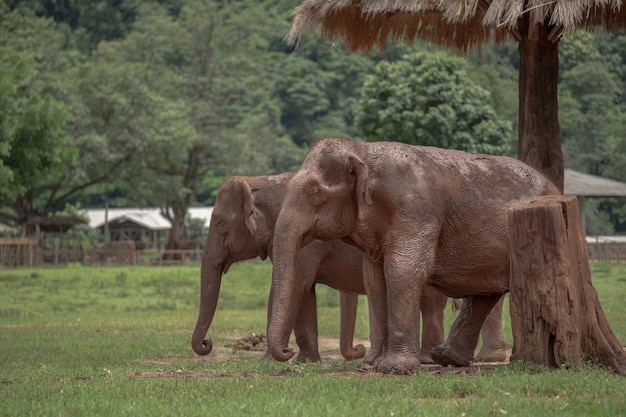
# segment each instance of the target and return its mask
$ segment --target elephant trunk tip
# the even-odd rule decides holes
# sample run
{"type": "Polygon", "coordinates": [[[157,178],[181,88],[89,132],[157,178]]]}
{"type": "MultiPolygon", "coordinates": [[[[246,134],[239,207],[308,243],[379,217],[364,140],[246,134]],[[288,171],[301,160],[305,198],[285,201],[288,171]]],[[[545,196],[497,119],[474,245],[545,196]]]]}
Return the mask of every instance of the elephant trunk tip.
{"type": "Polygon", "coordinates": [[[210,339],[205,339],[199,342],[197,341],[192,341],[192,347],[195,353],[199,355],[208,355],[212,350],[213,345],[212,344],[212,340],[210,339]]]}
{"type": "Polygon", "coordinates": [[[364,357],[366,353],[366,349],[365,348],[362,344],[358,344],[352,348],[346,349],[342,349],[342,354],[346,360],[350,360],[359,359],[364,357]]]}
{"type": "Polygon", "coordinates": [[[270,349],[271,354],[274,359],[281,362],[285,362],[292,358],[294,354],[293,350],[287,349],[280,348],[276,349],[270,349]]]}

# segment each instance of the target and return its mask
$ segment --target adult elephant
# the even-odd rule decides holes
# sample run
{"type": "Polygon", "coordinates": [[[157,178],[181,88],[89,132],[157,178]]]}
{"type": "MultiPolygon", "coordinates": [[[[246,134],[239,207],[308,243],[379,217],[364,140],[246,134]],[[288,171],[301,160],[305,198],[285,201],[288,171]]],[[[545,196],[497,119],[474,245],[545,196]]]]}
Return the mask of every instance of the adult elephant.
{"type": "MultiPolygon", "coordinates": [[[[211,325],[216,308],[222,277],[233,263],[257,257],[264,259],[270,257],[275,225],[289,181],[296,174],[292,172],[271,176],[237,176],[229,178],[220,188],[213,211],[202,259],[200,305],[197,323],[192,338],[192,349],[200,355],[210,354],[212,348],[211,339],[204,339],[211,325]]],[[[299,279],[298,295],[294,300],[297,317],[291,325],[294,329],[299,350],[298,361],[320,361],[317,340],[317,317],[314,283],[323,283],[340,290],[341,327],[340,332],[340,349],[344,358],[351,359],[363,357],[365,350],[362,345],[353,346],[353,341],[357,304],[357,294],[365,294],[363,274],[363,254],[361,250],[340,240],[327,241],[316,241],[302,250],[298,257],[297,272],[299,279]]],[[[430,287],[424,294],[425,300],[422,305],[424,324],[421,359],[431,363],[430,350],[443,341],[443,310],[448,298],[430,287]]],[[[497,350],[503,339],[500,322],[497,316],[493,324],[482,332],[485,342],[479,356],[495,352],[502,354],[504,349],[497,350]]],[[[370,330],[371,348],[365,361],[371,362],[375,356],[381,353],[383,348],[378,328],[373,322],[370,330]]]]}
{"type": "Polygon", "coordinates": [[[482,325],[494,306],[509,289],[509,260],[507,230],[507,211],[509,207],[528,202],[535,196],[558,193],[558,189],[538,172],[516,159],[388,142],[364,143],[342,138],[325,138],[314,145],[290,183],[274,232],[272,293],[274,298],[268,331],[268,343],[271,354],[278,360],[287,360],[293,353],[287,347],[289,328],[295,314],[293,302],[297,285],[295,270],[299,253],[314,239],[330,240],[340,238],[353,243],[366,254],[369,271],[365,274],[368,299],[381,329],[386,350],[375,360],[375,369],[381,372],[412,372],[419,367],[415,320],[418,316],[422,291],[427,283],[449,296],[465,300],[445,342],[433,350],[433,358],[440,364],[470,365],[482,325]]]}

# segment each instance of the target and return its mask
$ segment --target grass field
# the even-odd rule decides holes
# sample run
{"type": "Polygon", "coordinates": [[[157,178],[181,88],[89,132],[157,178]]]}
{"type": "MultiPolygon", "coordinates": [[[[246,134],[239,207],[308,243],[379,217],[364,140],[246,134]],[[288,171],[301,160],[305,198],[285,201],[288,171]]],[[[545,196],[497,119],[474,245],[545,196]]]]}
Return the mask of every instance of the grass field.
{"type": "MultiPolygon", "coordinates": [[[[205,415],[230,416],[422,416],[547,415],[613,416],[626,415],[626,378],[589,363],[579,369],[547,370],[529,363],[455,369],[430,367],[410,376],[381,376],[359,361],[345,362],[323,350],[324,364],[290,364],[258,361],[262,353],[225,347],[249,333],[265,331],[271,265],[266,262],[248,262],[234,265],[224,278],[216,317],[210,333],[214,343],[214,352],[205,357],[195,356],[189,345],[198,312],[199,266],[163,267],[84,267],[77,265],[61,268],[0,270],[0,416],[196,416],[205,415]]],[[[618,338],[626,345],[626,263],[592,263],[593,279],[605,312],[618,338]]],[[[318,290],[320,333],[324,340],[335,340],[339,333],[339,313],[337,292],[320,286],[318,290]]],[[[366,299],[360,301],[356,338],[368,338],[366,299]]],[[[455,315],[449,308],[446,312],[447,329],[455,315]]],[[[510,337],[509,318],[505,318],[505,330],[510,337]]]]}

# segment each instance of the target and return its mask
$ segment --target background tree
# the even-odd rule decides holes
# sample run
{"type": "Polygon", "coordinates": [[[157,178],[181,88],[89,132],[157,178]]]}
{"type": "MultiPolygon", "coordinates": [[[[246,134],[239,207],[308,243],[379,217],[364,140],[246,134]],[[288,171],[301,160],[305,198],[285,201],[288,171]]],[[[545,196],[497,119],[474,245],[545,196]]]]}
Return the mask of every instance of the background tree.
{"type": "MultiPolygon", "coordinates": [[[[605,176],[622,181],[626,181],[626,175],[623,175],[625,148],[623,133],[626,126],[626,110],[624,99],[626,73],[621,53],[625,52],[623,34],[590,33],[583,31],[575,31],[563,38],[559,50],[559,58],[561,65],[561,78],[559,84],[559,116],[564,157],[566,162],[566,167],[594,175],[605,176]]],[[[586,208],[586,232],[591,235],[600,234],[611,234],[624,229],[624,221],[626,217],[625,202],[620,199],[589,199],[586,208]]]]}
{"type": "Polygon", "coordinates": [[[486,104],[489,98],[488,92],[471,82],[465,69],[464,61],[439,52],[418,52],[406,56],[401,60],[393,63],[381,62],[376,66],[374,74],[366,79],[362,89],[360,102],[356,115],[356,124],[364,136],[369,140],[399,141],[417,145],[425,145],[502,155],[508,151],[508,141],[512,130],[510,122],[498,120],[493,109],[486,104]]]}
{"type": "Polygon", "coordinates": [[[49,19],[36,18],[28,9],[4,14],[0,20],[0,74],[0,105],[2,109],[0,120],[0,166],[4,174],[0,192],[0,204],[5,207],[0,213],[1,218],[22,225],[31,215],[45,215],[55,208],[57,191],[49,181],[51,177],[64,176],[67,162],[75,158],[76,151],[66,129],[69,113],[68,106],[63,102],[72,94],[73,88],[61,74],[76,75],[75,66],[78,61],[77,56],[66,49],[64,39],[55,29],[54,23],[49,19]]]}
{"type": "MultiPolygon", "coordinates": [[[[385,94],[399,94],[400,99],[387,102],[373,96],[366,99],[380,105],[368,114],[360,114],[375,139],[397,140],[406,133],[410,140],[434,141],[435,145],[476,149],[470,138],[497,136],[510,143],[509,155],[517,149],[519,44],[513,40],[496,46],[488,45],[464,59],[435,54],[439,49],[431,45],[410,45],[388,41],[385,50],[368,54],[348,54],[316,36],[307,37],[295,51],[283,41],[299,0],[262,1],[242,0],[98,0],[92,1],[0,0],[0,209],[2,220],[15,223],[33,215],[45,215],[63,208],[66,203],[88,207],[137,205],[162,207],[185,234],[185,206],[213,204],[216,191],[226,177],[236,174],[269,174],[297,168],[310,144],[321,137],[338,135],[358,138],[364,134],[354,119],[366,103],[360,92],[367,77],[370,88],[390,85],[385,94]],[[434,68],[408,63],[401,57],[421,49],[434,68]],[[386,124],[395,117],[405,132],[384,124],[374,129],[373,117],[386,124]],[[503,131],[496,126],[502,120],[506,121],[503,131]],[[463,120],[466,125],[454,125],[453,120],[463,120]],[[424,106],[416,113],[409,106],[424,106]],[[414,94],[421,87],[426,93],[414,94]]],[[[622,33],[571,31],[560,41],[559,113],[566,167],[626,181],[626,141],[623,137],[626,84],[626,36],[622,33]]],[[[592,199],[587,206],[589,233],[626,232],[626,206],[620,199],[592,199]]]]}
{"type": "MultiPolygon", "coordinates": [[[[56,22],[67,28],[66,33],[71,32],[72,43],[83,53],[88,53],[95,49],[100,42],[105,40],[109,41],[124,38],[131,30],[132,24],[136,16],[136,11],[142,1],[137,0],[92,0],[88,2],[80,0],[3,0],[10,9],[29,9],[37,15],[51,18],[56,22]]],[[[176,6],[176,0],[172,0],[171,8],[176,6]]]]}
{"type": "Polygon", "coordinates": [[[468,77],[476,84],[489,92],[486,103],[491,106],[496,113],[498,120],[510,121],[512,128],[511,136],[509,140],[510,146],[509,154],[514,157],[518,147],[519,131],[519,104],[518,93],[519,63],[518,44],[510,40],[497,46],[483,46],[480,51],[474,51],[466,57],[468,77]]]}
{"type": "Polygon", "coordinates": [[[279,20],[271,19],[274,6],[253,1],[223,2],[208,0],[188,0],[182,6],[177,17],[167,9],[151,3],[140,8],[133,32],[120,44],[119,65],[127,61],[146,69],[146,76],[141,80],[144,86],[162,97],[166,102],[181,103],[185,113],[179,120],[187,120],[194,131],[183,134],[181,129],[168,129],[157,134],[173,137],[168,141],[163,141],[143,158],[145,169],[130,185],[144,183],[152,178],[151,186],[143,191],[135,185],[136,196],[149,205],[159,205],[172,224],[167,248],[175,248],[188,238],[186,224],[188,208],[196,201],[196,196],[202,194],[203,178],[210,174],[214,177],[222,177],[235,172],[249,174],[268,173],[274,171],[269,156],[277,146],[282,135],[277,102],[271,96],[274,80],[270,65],[272,56],[267,50],[279,20]],[[249,12],[241,14],[242,6],[249,12]]]}
{"type": "Polygon", "coordinates": [[[281,74],[277,81],[276,87],[281,107],[281,123],[296,144],[308,147],[317,139],[329,136],[355,136],[359,133],[354,124],[354,113],[360,89],[366,75],[372,72],[375,62],[375,58],[357,54],[349,55],[325,42],[305,40],[296,51],[289,51],[281,58],[278,68],[281,74]]]}
{"type": "Polygon", "coordinates": [[[185,113],[175,114],[172,110],[177,105],[152,92],[144,82],[146,73],[145,68],[136,64],[116,61],[117,43],[106,44],[88,60],[70,48],[66,33],[50,19],[36,17],[26,9],[19,8],[3,17],[0,23],[4,36],[0,42],[0,54],[3,62],[14,62],[14,66],[0,69],[9,87],[2,90],[9,93],[6,100],[13,109],[8,112],[3,131],[8,150],[3,158],[4,167],[11,167],[13,181],[6,188],[13,193],[2,193],[6,205],[2,217],[20,225],[33,216],[45,216],[64,207],[65,202],[75,201],[95,191],[109,192],[114,184],[130,183],[145,160],[145,155],[161,140],[175,140],[177,133],[186,134],[178,120],[184,120],[185,113]]]}

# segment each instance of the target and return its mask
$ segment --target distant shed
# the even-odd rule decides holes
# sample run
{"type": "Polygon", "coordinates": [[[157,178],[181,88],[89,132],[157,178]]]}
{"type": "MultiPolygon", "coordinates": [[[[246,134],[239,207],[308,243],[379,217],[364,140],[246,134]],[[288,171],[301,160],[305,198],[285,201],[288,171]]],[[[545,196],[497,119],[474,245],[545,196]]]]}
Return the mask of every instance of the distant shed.
{"type": "MultiPolygon", "coordinates": [[[[171,224],[169,220],[162,215],[160,209],[156,208],[109,208],[108,211],[104,209],[89,209],[85,210],[88,217],[90,227],[94,229],[101,229],[104,234],[105,223],[108,223],[109,232],[111,241],[122,240],[138,240],[143,235],[148,236],[148,240],[152,244],[158,243],[160,235],[168,232],[171,228],[171,224]]],[[[189,217],[200,219],[204,222],[204,227],[208,229],[213,207],[193,207],[189,209],[189,217]]]]}
{"type": "Polygon", "coordinates": [[[576,195],[578,199],[579,214],[582,230],[585,231],[586,222],[585,217],[585,201],[587,197],[626,197],[626,184],[618,181],[602,177],[586,174],[569,169],[564,169],[564,194],[576,195]]]}
{"type": "Polygon", "coordinates": [[[19,234],[20,230],[16,228],[10,226],[3,223],[0,223],[0,236],[7,235],[14,236],[19,234]]]}
{"type": "Polygon", "coordinates": [[[158,242],[160,233],[164,233],[170,230],[171,226],[168,220],[161,215],[159,209],[151,208],[144,209],[136,208],[112,208],[108,209],[92,209],[86,210],[89,220],[90,227],[104,231],[107,222],[111,241],[134,240],[139,240],[142,235],[147,236],[150,243],[155,244],[158,242]]]}

